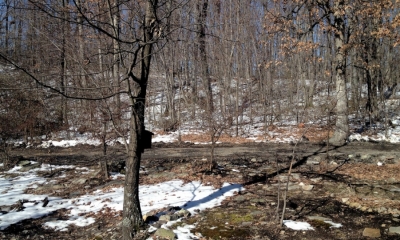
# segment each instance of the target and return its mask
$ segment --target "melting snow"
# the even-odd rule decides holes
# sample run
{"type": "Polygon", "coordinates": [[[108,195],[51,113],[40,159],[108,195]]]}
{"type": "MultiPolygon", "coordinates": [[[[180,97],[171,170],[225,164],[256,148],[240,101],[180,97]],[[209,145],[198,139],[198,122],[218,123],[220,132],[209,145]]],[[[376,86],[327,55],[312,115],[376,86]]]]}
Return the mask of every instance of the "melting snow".
{"type": "MultiPolygon", "coordinates": [[[[40,218],[60,209],[69,209],[68,220],[61,220],[49,221],[44,224],[47,227],[62,231],[68,230],[69,225],[74,224],[78,226],[85,226],[95,222],[95,218],[84,216],[88,213],[98,213],[103,211],[107,207],[113,210],[118,211],[122,210],[123,202],[123,188],[121,187],[105,190],[98,190],[76,198],[66,199],[44,195],[24,194],[24,190],[37,187],[37,185],[45,183],[47,180],[34,174],[38,171],[48,170],[49,166],[43,166],[28,172],[20,172],[20,167],[14,168],[7,172],[19,175],[9,179],[0,174],[0,203],[4,206],[10,206],[23,199],[30,200],[23,204],[24,209],[21,211],[12,210],[7,213],[0,215],[0,230],[3,230],[12,224],[16,223],[25,219],[34,218],[40,218]],[[41,201],[47,197],[49,201],[47,207],[42,207],[41,201]]],[[[207,208],[211,208],[220,204],[226,197],[231,196],[242,189],[242,185],[225,183],[220,189],[215,189],[211,186],[206,186],[197,181],[186,183],[180,180],[174,180],[153,185],[144,185],[140,186],[139,191],[141,206],[143,214],[155,209],[163,208],[169,206],[179,206],[189,210],[192,214],[196,214],[195,209],[203,210],[207,208]]],[[[178,236],[192,236],[189,232],[191,226],[179,227],[175,232],[178,236]]],[[[58,166],[58,168],[73,168],[83,170],[89,170],[70,166],[58,166]]]]}

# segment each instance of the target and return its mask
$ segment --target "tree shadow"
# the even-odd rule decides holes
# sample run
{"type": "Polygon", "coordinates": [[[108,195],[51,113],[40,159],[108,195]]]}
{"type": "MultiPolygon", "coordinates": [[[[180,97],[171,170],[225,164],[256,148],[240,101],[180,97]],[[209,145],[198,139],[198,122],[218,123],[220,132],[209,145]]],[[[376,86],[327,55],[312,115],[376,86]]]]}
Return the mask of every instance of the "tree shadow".
{"type": "MultiPolygon", "coordinates": [[[[326,146],[327,145],[321,145],[321,148],[320,148],[316,151],[308,155],[304,156],[299,160],[294,163],[292,167],[293,169],[302,165],[306,163],[308,158],[315,156],[319,154],[326,153],[330,151],[336,150],[347,145],[348,144],[343,144],[345,145],[335,146],[331,146],[327,149],[322,151],[326,146]]],[[[264,182],[268,179],[272,178],[280,174],[289,170],[290,166],[283,168],[269,174],[265,174],[264,176],[256,176],[251,179],[251,180],[244,183],[244,186],[250,185],[262,182],[264,182]]]]}
{"type": "Polygon", "coordinates": [[[195,199],[197,195],[196,196],[195,190],[199,188],[198,187],[193,190],[192,193],[192,199],[186,202],[183,206],[184,209],[188,209],[197,207],[203,204],[206,204],[220,197],[224,196],[224,194],[234,190],[238,192],[242,190],[243,186],[240,184],[229,184],[229,185],[221,187],[221,188],[209,195],[200,199],[196,200],[193,199],[195,199]]]}

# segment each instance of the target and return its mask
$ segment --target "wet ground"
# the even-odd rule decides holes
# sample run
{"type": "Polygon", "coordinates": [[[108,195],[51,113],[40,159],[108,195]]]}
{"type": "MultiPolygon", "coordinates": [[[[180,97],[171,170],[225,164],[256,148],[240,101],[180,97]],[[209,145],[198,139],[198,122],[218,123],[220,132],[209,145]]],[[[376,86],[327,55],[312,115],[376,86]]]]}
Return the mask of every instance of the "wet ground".
{"type": "MultiPolygon", "coordinates": [[[[400,239],[400,234],[395,231],[400,224],[400,145],[379,143],[356,142],[340,147],[306,143],[297,145],[254,143],[237,145],[223,144],[216,147],[214,154],[219,167],[209,172],[206,159],[210,159],[210,147],[206,145],[180,144],[156,144],[143,154],[141,182],[146,184],[179,178],[185,180],[201,180],[219,188],[223,182],[240,183],[247,189],[228,199],[220,206],[182,220],[183,224],[196,224],[196,228],[192,231],[204,239],[386,239],[400,239]],[[303,231],[294,231],[284,226],[280,227],[279,219],[282,215],[283,197],[286,193],[287,197],[284,220],[308,221],[315,230],[303,231]],[[287,184],[287,173],[291,162],[293,162],[292,174],[287,184]],[[337,229],[325,221],[329,221],[343,225],[337,229]]],[[[0,239],[119,239],[119,217],[111,218],[99,215],[95,224],[83,228],[75,227],[66,232],[57,232],[42,228],[41,224],[49,218],[62,218],[64,213],[60,210],[44,218],[24,221],[11,226],[0,233],[0,239]]],[[[123,146],[110,147],[107,156],[102,157],[102,149],[90,146],[80,146],[75,148],[29,149],[14,149],[12,153],[14,162],[20,159],[30,159],[55,165],[70,164],[99,169],[98,162],[106,160],[115,172],[123,169],[123,162],[126,157],[123,146]]],[[[122,180],[104,179],[100,171],[95,171],[98,175],[89,176],[89,187],[93,189],[111,185],[122,185],[122,180]]],[[[41,189],[41,193],[61,196],[66,198],[82,194],[79,190],[80,186],[70,186],[56,192],[51,190],[41,189]]],[[[44,175],[49,178],[54,177],[57,173],[44,175]]],[[[71,178],[80,178],[71,172],[71,178]]]]}

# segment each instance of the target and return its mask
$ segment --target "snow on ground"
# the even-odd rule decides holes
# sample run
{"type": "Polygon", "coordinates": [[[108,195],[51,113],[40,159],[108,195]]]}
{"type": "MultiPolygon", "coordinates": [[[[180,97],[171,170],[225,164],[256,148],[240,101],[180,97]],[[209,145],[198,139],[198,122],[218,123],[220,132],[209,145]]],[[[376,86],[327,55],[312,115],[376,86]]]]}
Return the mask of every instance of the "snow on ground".
{"type": "Polygon", "coordinates": [[[77,138],[70,140],[62,140],[56,141],[58,140],[53,140],[43,141],[43,142],[39,147],[47,148],[51,146],[60,147],[72,147],[80,144],[84,144],[93,145],[97,146],[101,144],[101,141],[97,139],[92,139],[86,136],[84,136],[82,137],[77,138]]]}
{"type": "MultiPolygon", "coordinates": [[[[255,142],[265,142],[288,143],[299,141],[299,135],[308,134],[310,130],[307,127],[316,125],[311,122],[306,124],[304,128],[300,129],[295,123],[286,122],[284,123],[277,123],[273,126],[280,126],[273,129],[263,130],[264,128],[263,123],[244,124],[241,131],[242,133],[238,135],[245,140],[255,142]]],[[[400,119],[393,119],[392,121],[393,127],[389,127],[386,131],[383,126],[372,128],[366,128],[362,126],[350,125],[355,131],[349,135],[349,142],[355,141],[370,141],[379,142],[400,143],[400,119]]],[[[70,147],[82,144],[94,145],[97,146],[101,144],[101,141],[86,134],[81,135],[79,134],[68,140],[64,139],[60,140],[45,140],[37,147],[47,148],[52,146],[63,147],[70,147]]],[[[197,138],[186,140],[184,141],[196,144],[210,144],[208,135],[204,130],[198,129],[188,126],[182,126],[180,133],[181,137],[187,139],[185,136],[200,136],[197,138]]],[[[179,131],[164,133],[157,132],[155,128],[155,133],[152,138],[152,143],[162,142],[167,143],[178,142],[179,131]]],[[[117,143],[123,143],[122,139],[117,139],[107,143],[110,145],[117,143]]],[[[244,141],[236,141],[233,137],[231,140],[233,143],[237,142],[239,143],[244,141]]]]}
{"type": "MultiPolygon", "coordinates": [[[[18,201],[23,200],[23,210],[11,209],[6,213],[0,213],[0,230],[3,230],[12,224],[16,223],[25,219],[36,218],[40,218],[60,209],[68,209],[68,219],[49,221],[44,224],[47,227],[62,231],[68,230],[69,225],[74,224],[78,226],[85,226],[95,222],[95,218],[86,216],[86,214],[104,212],[108,208],[114,211],[118,211],[122,210],[123,202],[123,188],[119,187],[108,189],[100,189],[79,197],[69,199],[65,199],[44,195],[24,194],[25,189],[36,188],[41,184],[45,183],[47,179],[37,176],[37,171],[49,170],[47,165],[27,172],[20,172],[21,167],[16,167],[6,172],[15,177],[0,175],[0,202],[2,206],[8,206],[15,205],[18,201]],[[42,201],[48,196],[49,203],[46,207],[42,207],[42,201]]],[[[211,186],[207,186],[197,181],[186,183],[180,180],[174,180],[152,185],[144,185],[140,186],[139,191],[142,212],[144,214],[152,210],[172,206],[179,206],[190,211],[192,214],[196,214],[195,209],[203,210],[207,208],[211,208],[220,204],[226,197],[231,196],[236,192],[242,190],[242,185],[225,183],[220,189],[215,189],[211,186]]],[[[182,239],[192,236],[189,230],[191,226],[179,227],[175,232],[182,239]]],[[[77,168],[73,166],[58,166],[58,168],[77,168]]],[[[86,171],[88,169],[78,169],[86,171]]]]}
{"type": "MultiPolygon", "coordinates": [[[[293,230],[303,231],[304,230],[314,230],[314,229],[309,223],[305,222],[289,220],[283,220],[283,224],[287,227],[293,230]]],[[[338,223],[335,223],[329,220],[326,220],[322,222],[324,222],[329,224],[332,226],[329,228],[338,228],[342,227],[342,224],[338,223]]]]}
{"type": "Polygon", "coordinates": [[[301,222],[290,220],[284,220],[283,223],[285,226],[291,229],[296,230],[314,230],[314,229],[309,223],[305,222],[301,222]]]}

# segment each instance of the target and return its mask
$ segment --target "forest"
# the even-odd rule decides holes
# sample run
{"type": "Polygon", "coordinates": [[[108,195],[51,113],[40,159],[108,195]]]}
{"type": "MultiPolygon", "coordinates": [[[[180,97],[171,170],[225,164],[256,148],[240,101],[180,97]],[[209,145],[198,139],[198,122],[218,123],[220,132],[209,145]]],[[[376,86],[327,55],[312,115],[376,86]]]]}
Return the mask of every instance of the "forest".
{"type": "MultiPolygon", "coordinates": [[[[151,27],[153,32],[151,59],[147,87],[145,120],[157,129],[173,130],[185,122],[196,121],[206,129],[212,125],[233,125],[238,136],[242,121],[261,121],[268,125],[287,119],[298,123],[309,122],[328,124],[328,117],[340,119],[345,115],[363,123],[385,122],[388,112],[385,104],[396,88],[399,77],[399,31],[398,1],[183,1],[158,1],[157,17],[151,27]]],[[[123,135],[126,124],[117,122],[129,118],[128,99],[132,77],[140,76],[140,66],[143,56],[138,53],[145,43],[142,38],[144,14],[143,1],[35,1],[4,0],[1,5],[1,134],[3,140],[9,137],[25,137],[26,142],[36,135],[48,133],[55,129],[69,129],[97,132],[106,125],[123,135]]]]}
{"type": "MultiPolygon", "coordinates": [[[[332,132],[324,139],[334,145],[343,145],[348,139],[350,132],[374,126],[389,130],[395,124],[391,121],[399,117],[399,110],[400,14],[400,0],[380,0],[374,1],[352,0],[147,0],[132,1],[128,0],[1,0],[0,6],[0,140],[2,151],[7,151],[7,140],[22,139],[28,146],[63,130],[66,140],[76,133],[88,133],[104,142],[121,137],[128,155],[126,185],[137,186],[139,166],[146,129],[163,132],[180,131],[183,125],[207,132],[213,144],[222,133],[237,137],[244,135],[248,124],[262,123],[265,131],[275,124],[316,125],[327,128],[332,132]]],[[[130,227],[141,222],[140,207],[136,213],[126,212],[124,216],[134,216],[130,227]]],[[[138,204],[138,197],[123,204],[138,204]]],[[[134,234],[126,230],[125,239],[134,234]]]]}

